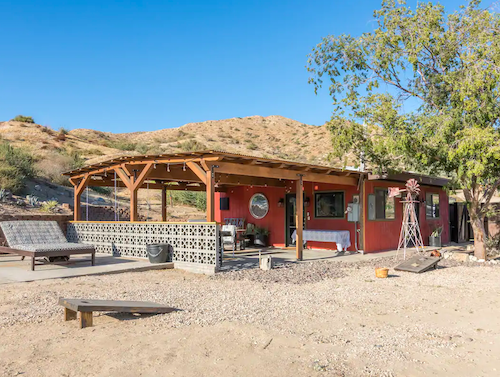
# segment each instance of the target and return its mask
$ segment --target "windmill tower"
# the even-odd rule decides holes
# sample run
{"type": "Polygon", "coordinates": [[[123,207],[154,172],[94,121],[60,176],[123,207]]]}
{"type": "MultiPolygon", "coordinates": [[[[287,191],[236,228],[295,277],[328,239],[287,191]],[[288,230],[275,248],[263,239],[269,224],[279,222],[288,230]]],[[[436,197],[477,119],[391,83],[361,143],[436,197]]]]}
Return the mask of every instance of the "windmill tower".
{"type": "Polygon", "coordinates": [[[406,251],[409,245],[414,246],[417,251],[423,251],[424,247],[417,216],[415,209],[415,204],[419,203],[416,198],[420,192],[419,183],[414,179],[409,179],[406,184],[406,189],[393,188],[389,188],[389,197],[393,197],[397,195],[401,192],[406,191],[406,198],[402,202],[404,206],[403,218],[397,252],[397,254],[402,247],[403,249],[404,259],[406,259],[406,251]]]}

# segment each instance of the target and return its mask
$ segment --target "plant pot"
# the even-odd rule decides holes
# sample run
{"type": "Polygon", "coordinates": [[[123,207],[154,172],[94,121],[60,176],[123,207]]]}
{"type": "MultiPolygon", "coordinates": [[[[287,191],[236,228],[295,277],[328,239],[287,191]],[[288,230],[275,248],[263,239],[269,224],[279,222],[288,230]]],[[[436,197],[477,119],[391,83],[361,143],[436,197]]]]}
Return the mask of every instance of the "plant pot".
{"type": "Polygon", "coordinates": [[[441,239],[441,235],[437,236],[429,236],[429,246],[434,247],[440,247],[442,246],[441,239]]]}
{"type": "Polygon", "coordinates": [[[260,246],[264,246],[265,248],[268,244],[268,237],[267,235],[255,234],[254,240],[254,244],[260,246]]]}

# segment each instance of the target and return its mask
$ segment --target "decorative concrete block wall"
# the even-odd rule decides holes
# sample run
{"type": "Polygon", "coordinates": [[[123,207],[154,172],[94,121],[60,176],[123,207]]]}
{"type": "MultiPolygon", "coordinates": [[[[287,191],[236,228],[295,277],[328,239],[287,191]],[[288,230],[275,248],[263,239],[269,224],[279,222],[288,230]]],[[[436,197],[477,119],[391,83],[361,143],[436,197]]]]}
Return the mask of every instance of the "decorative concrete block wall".
{"type": "Polygon", "coordinates": [[[205,273],[212,273],[218,270],[221,258],[220,254],[218,225],[214,223],[191,223],[113,222],[73,222],[68,224],[68,230],[67,237],[70,242],[80,242],[94,245],[97,252],[120,256],[147,258],[146,245],[151,244],[166,243],[171,245],[173,249],[172,261],[174,262],[174,267],[205,273]]]}

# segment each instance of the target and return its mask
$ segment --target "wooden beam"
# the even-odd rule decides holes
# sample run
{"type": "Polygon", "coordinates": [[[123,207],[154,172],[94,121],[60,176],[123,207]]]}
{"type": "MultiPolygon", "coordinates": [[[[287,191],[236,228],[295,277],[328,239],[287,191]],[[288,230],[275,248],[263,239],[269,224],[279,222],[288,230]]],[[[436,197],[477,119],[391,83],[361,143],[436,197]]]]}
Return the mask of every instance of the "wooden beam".
{"type": "Polygon", "coordinates": [[[147,164],[146,165],[142,170],[137,178],[135,179],[133,184],[136,189],[140,188],[149,174],[153,168],[154,164],[151,162],[147,164]]]}
{"type": "Polygon", "coordinates": [[[349,177],[309,172],[301,172],[294,170],[274,168],[251,165],[253,166],[231,163],[217,162],[218,167],[216,172],[220,173],[240,175],[269,178],[279,179],[296,180],[299,173],[303,175],[303,181],[307,181],[319,183],[323,183],[338,184],[356,186],[358,182],[358,179],[354,177],[349,177]]]}
{"type": "Polygon", "coordinates": [[[167,220],[167,187],[165,186],[163,186],[161,194],[161,201],[162,217],[162,221],[166,222],[167,220]]]}
{"type": "Polygon", "coordinates": [[[304,212],[303,189],[303,180],[301,175],[296,182],[296,257],[298,261],[303,261],[303,230],[304,212]]]}
{"type": "Polygon", "coordinates": [[[81,221],[81,196],[85,187],[88,182],[90,178],[88,174],[82,178],[79,183],[76,183],[76,181],[71,181],[74,185],[74,221],[81,221]]]}
{"type": "Polygon", "coordinates": [[[149,161],[144,167],[137,178],[131,177],[132,184],[129,188],[130,194],[130,222],[137,221],[139,217],[138,214],[138,191],[140,187],[141,187],[150,171],[153,169],[153,163],[149,161]]]}
{"type": "Polygon", "coordinates": [[[187,162],[186,164],[196,175],[205,185],[207,182],[207,172],[198,165],[197,163],[193,162],[187,162]]]}
{"type": "Polygon", "coordinates": [[[128,176],[125,172],[121,167],[118,167],[114,169],[116,172],[118,176],[128,189],[129,188],[132,186],[131,176],[128,176]]]}
{"type": "Polygon", "coordinates": [[[213,162],[221,159],[217,156],[209,157],[198,156],[200,157],[179,157],[167,158],[145,159],[133,161],[120,162],[118,161],[111,161],[110,165],[100,168],[96,166],[88,170],[83,171],[80,173],[75,173],[71,178],[80,178],[88,174],[98,174],[103,173],[106,171],[111,171],[117,168],[123,168],[124,165],[144,165],[148,163],[156,163],[157,165],[176,164],[181,164],[186,163],[189,161],[198,162],[202,160],[213,162]]]}
{"type": "Polygon", "coordinates": [[[214,194],[215,190],[214,174],[212,170],[206,172],[206,203],[207,208],[206,221],[209,222],[215,222],[215,196],[214,194]]]}

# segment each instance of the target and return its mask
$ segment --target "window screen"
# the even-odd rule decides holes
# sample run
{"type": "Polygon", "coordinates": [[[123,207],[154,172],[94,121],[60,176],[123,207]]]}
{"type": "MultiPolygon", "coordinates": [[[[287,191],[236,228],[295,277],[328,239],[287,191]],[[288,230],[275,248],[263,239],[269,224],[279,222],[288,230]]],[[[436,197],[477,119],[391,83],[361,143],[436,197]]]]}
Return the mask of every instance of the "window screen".
{"type": "Polygon", "coordinates": [[[387,220],[395,219],[395,198],[388,196],[388,189],[375,189],[374,200],[374,213],[368,219],[387,220]]]}
{"type": "Polygon", "coordinates": [[[439,218],[439,194],[433,193],[427,193],[426,196],[426,217],[429,218],[439,218]]]}
{"type": "Polygon", "coordinates": [[[345,209],[344,208],[344,192],[327,192],[323,193],[315,193],[315,217],[320,218],[343,218],[345,209]]]}

